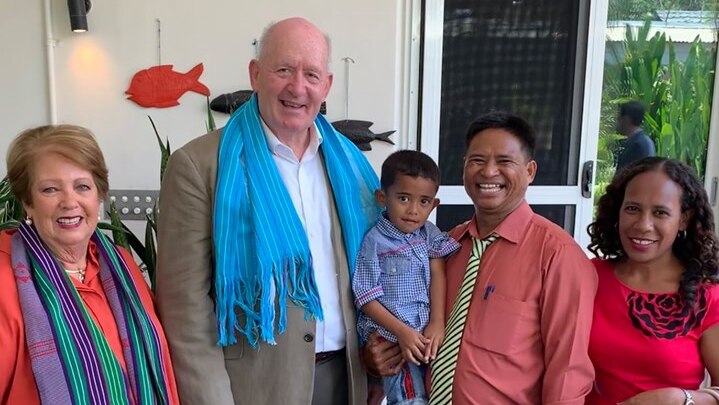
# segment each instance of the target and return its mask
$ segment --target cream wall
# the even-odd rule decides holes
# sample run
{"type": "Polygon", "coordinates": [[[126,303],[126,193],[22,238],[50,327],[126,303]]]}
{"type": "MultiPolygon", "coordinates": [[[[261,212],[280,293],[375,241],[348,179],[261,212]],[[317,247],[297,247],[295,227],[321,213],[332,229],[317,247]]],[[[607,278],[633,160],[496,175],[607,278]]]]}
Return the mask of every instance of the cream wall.
{"type": "Polygon", "coordinates": [[[27,126],[40,125],[47,121],[48,113],[46,105],[46,85],[43,26],[42,3],[37,0],[0,0],[0,162],[2,162],[0,173],[5,174],[5,158],[7,147],[14,135],[27,126]]]}
{"type": "MultiPolygon", "coordinates": [[[[190,91],[180,98],[180,106],[164,109],[145,109],[125,99],[125,92],[135,72],[158,64],[157,18],[161,21],[161,61],[184,73],[201,61],[206,69],[199,80],[210,88],[213,96],[249,87],[247,64],[254,54],[253,39],[258,38],[268,22],[296,15],[304,16],[314,22],[332,37],[332,64],[335,75],[334,84],[327,101],[329,120],[344,118],[345,70],[341,57],[350,56],[356,61],[350,72],[350,118],[372,120],[376,132],[399,128],[401,68],[402,3],[379,0],[353,1],[309,1],[273,0],[258,2],[243,0],[151,0],[95,1],[88,17],[89,33],[71,33],[66,0],[49,0],[52,12],[52,34],[57,43],[54,49],[58,122],[83,125],[94,131],[106,156],[110,172],[111,189],[159,189],[159,153],[147,115],[151,115],[163,137],[169,137],[173,150],[205,131],[205,97],[190,91]]],[[[3,61],[0,65],[0,129],[1,173],[5,174],[5,155],[9,142],[21,129],[50,122],[42,0],[0,0],[0,49],[3,61]]],[[[392,148],[376,142],[368,155],[376,169],[392,148]]],[[[218,126],[226,122],[227,114],[214,113],[218,126]]],[[[400,140],[400,134],[395,134],[392,139],[400,140]]]]}

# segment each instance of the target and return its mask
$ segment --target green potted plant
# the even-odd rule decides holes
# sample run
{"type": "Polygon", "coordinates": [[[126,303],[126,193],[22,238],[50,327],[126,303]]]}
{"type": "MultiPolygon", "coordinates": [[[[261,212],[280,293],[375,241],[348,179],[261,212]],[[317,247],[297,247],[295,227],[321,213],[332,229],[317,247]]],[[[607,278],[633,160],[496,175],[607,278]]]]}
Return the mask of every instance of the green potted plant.
{"type": "Polygon", "coordinates": [[[24,210],[22,204],[11,192],[9,182],[7,176],[0,181],[0,230],[13,229],[18,227],[25,216],[24,210]]]}

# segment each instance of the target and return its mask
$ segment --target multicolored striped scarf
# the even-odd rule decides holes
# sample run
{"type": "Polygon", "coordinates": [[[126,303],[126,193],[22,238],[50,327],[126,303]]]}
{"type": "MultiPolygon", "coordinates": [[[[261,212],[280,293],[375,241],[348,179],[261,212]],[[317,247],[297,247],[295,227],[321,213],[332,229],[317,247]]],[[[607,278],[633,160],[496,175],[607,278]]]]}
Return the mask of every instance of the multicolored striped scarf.
{"type": "Polygon", "coordinates": [[[12,237],[12,264],[15,274],[33,372],[42,404],[63,405],[98,405],[169,404],[168,383],[158,331],[144,309],[126,263],[117,248],[101,232],[97,231],[91,237],[97,248],[103,288],[117,324],[120,340],[129,344],[122,344],[127,371],[123,370],[104,336],[87,311],[68,275],[40,239],[34,226],[23,224],[12,237]]]}
{"type": "MultiPolygon", "coordinates": [[[[235,331],[242,333],[254,348],[259,339],[269,344],[275,344],[275,323],[279,333],[285,332],[287,297],[305,309],[305,317],[322,320],[323,316],[313,270],[308,240],[300,220],[270,152],[260,120],[256,94],[234,113],[224,129],[220,143],[214,213],[216,311],[218,319],[219,344],[224,346],[236,343],[235,331]],[[244,325],[240,324],[236,315],[236,308],[245,315],[244,325]],[[276,320],[275,306],[280,310],[276,320]]],[[[365,233],[376,222],[379,212],[373,192],[380,187],[377,176],[365,157],[348,139],[338,133],[322,115],[318,115],[314,122],[323,139],[321,150],[338,211],[349,268],[353,270],[355,258],[365,233]]]]}

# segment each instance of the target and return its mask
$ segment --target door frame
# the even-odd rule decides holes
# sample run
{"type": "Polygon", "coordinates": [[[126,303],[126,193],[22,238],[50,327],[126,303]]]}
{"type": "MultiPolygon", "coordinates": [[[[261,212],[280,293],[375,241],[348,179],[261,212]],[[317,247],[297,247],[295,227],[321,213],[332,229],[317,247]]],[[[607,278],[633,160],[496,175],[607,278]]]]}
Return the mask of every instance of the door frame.
{"type": "MultiPolygon", "coordinates": [[[[719,224],[716,219],[719,218],[719,192],[719,183],[719,153],[719,74],[718,76],[715,69],[713,92],[708,139],[705,178],[704,186],[709,196],[710,203],[715,202],[712,206],[715,222],[715,231],[719,237],[719,224]]],[[[719,42],[717,42],[717,55],[715,67],[719,67],[719,42]]]]}

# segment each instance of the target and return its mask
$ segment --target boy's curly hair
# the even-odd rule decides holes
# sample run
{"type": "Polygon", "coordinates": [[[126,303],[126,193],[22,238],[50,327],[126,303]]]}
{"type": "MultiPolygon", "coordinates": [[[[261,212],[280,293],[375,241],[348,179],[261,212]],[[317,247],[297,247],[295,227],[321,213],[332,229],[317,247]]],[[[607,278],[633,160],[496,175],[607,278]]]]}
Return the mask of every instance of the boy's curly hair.
{"type": "Polygon", "coordinates": [[[620,262],[628,257],[621,244],[618,231],[619,213],[622,206],[627,185],[633,178],[644,172],[657,171],[662,172],[679,185],[682,191],[681,200],[681,213],[691,210],[685,236],[676,238],[672,247],[673,254],[678,258],[685,268],[680,281],[679,293],[689,306],[693,306],[696,300],[697,286],[701,283],[719,283],[718,273],[717,242],[713,213],[703,186],[691,168],[678,160],[659,157],[649,157],[633,163],[616,175],[606,189],[606,193],[599,200],[596,220],[587,227],[591,240],[588,249],[598,257],[620,262]]]}

